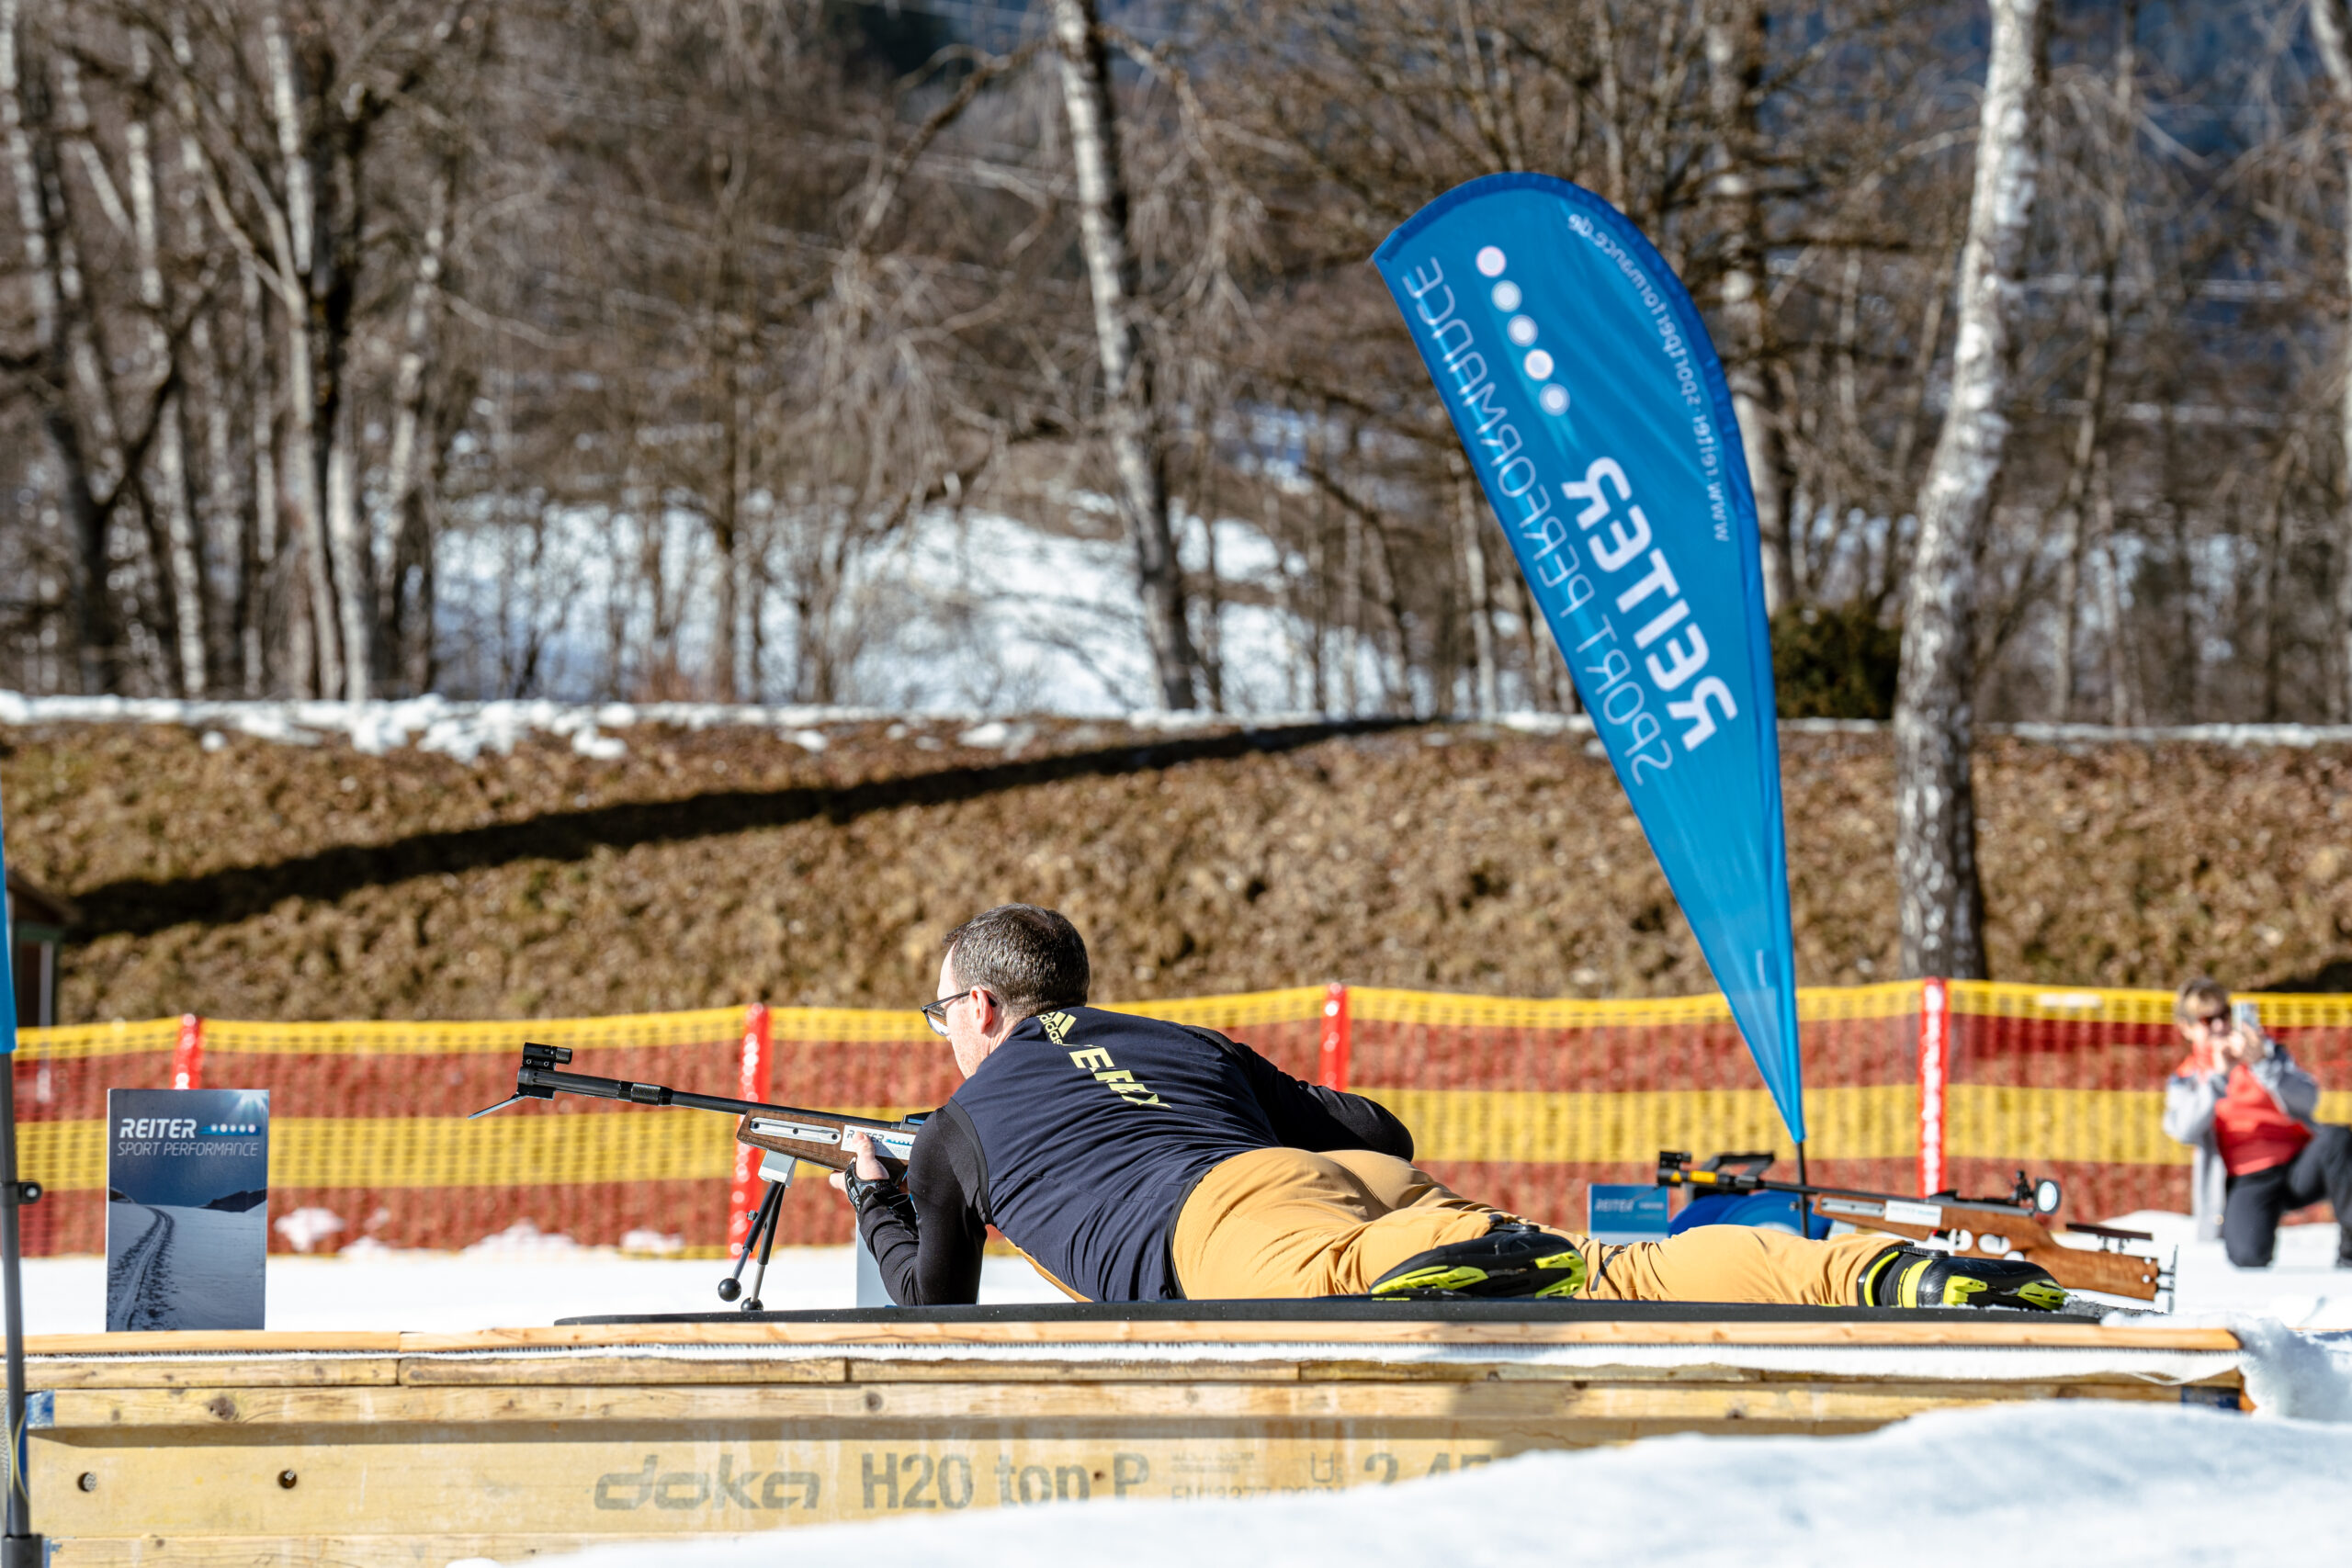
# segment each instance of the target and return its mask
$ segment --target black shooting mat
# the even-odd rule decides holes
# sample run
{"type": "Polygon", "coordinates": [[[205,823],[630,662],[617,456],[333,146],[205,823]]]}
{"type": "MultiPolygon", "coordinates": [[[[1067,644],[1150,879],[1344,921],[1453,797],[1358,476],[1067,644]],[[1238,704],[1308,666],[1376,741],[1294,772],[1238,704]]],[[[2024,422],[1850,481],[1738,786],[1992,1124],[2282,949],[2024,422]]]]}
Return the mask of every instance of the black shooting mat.
{"type": "Polygon", "coordinates": [[[2077,1315],[1961,1308],[1909,1309],[1712,1303],[1486,1300],[1389,1302],[1366,1298],[1324,1298],[1113,1303],[1074,1303],[582,1315],[557,1319],[557,1326],[754,1323],[808,1324],[1084,1324],[1111,1322],[1566,1323],[1606,1321],[1648,1323],[1724,1323],[2003,1322],[2077,1315]]]}

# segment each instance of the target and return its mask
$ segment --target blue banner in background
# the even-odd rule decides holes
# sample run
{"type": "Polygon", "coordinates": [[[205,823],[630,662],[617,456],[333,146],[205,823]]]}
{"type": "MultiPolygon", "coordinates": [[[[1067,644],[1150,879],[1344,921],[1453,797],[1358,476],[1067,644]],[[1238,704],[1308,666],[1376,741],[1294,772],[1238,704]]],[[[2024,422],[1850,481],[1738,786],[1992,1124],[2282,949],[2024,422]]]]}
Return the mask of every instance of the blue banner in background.
{"type": "Polygon", "coordinates": [[[1374,259],[1397,302],[1637,815],[1792,1137],[1803,1143],[1804,1129],[1775,713],[1755,509],[1727,386],[1692,301],[1646,240],[1614,209],[1580,186],[1539,175],[1499,175],[1467,183],[1431,202],[1385,241],[1374,259]]]}

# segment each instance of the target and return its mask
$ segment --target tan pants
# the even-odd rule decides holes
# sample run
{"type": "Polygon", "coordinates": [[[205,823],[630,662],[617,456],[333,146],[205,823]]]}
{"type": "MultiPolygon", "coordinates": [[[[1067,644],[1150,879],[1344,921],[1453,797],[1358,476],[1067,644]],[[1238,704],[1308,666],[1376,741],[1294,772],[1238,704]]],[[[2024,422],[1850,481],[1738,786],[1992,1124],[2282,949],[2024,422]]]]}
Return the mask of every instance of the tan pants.
{"type": "MultiPolygon", "coordinates": [[[[1406,1161],[1365,1151],[1313,1152],[1270,1147],[1234,1156],[1208,1171],[1179,1213],[1172,1247],[1177,1277],[1189,1300],[1307,1297],[1363,1293],[1381,1276],[1421,1251],[1485,1235],[1497,1211],[1455,1194],[1406,1161]]],[[[1897,1239],[1865,1234],[1821,1242],[1742,1226],[1702,1226],[1663,1242],[1609,1247],[1566,1232],[1588,1260],[1587,1299],[1772,1303],[1819,1305],[1856,1305],[1858,1276],[1897,1239]]]]}

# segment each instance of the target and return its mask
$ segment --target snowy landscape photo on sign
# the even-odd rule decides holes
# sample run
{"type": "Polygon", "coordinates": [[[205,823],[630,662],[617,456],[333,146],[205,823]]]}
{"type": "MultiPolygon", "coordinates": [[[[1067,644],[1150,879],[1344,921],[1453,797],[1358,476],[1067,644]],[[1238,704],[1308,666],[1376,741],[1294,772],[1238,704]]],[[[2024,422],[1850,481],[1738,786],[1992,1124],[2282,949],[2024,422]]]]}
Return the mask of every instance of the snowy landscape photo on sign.
{"type": "Polygon", "coordinates": [[[107,1330],[262,1329],[264,1324],[267,1235],[267,1090],[111,1089],[107,1094],[107,1330]]]}

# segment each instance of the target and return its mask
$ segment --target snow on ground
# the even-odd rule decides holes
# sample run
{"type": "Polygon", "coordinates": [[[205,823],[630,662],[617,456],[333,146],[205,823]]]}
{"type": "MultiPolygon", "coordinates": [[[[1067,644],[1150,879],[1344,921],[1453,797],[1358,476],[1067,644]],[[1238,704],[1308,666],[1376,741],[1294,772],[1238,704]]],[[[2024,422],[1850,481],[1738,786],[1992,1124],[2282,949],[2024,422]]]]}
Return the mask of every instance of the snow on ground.
{"type": "MultiPolygon", "coordinates": [[[[354,704],[322,701],[35,696],[0,689],[0,727],[56,723],[174,725],[200,730],[210,748],[229,733],[306,747],[337,737],[372,756],[411,747],[472,763],[487,753],[508,754],[524,739],[541,737],[566,742],[581,755],[610,760],[627,753],[629,730],[642,725],[699,729],[731,726],[771,730],[814,753],[828,747],[825,727],[912,719],[961,725],[956,739],[964,746],[1017,753],[1036,733],[1034,726],[985,714],[995,711],[1103,716],[1105,704],[948,705],[875,707],[702,703],[567,703],[543,699],[460,701],[435,695],[354,704]]],[[[2303,748],[2352,741],[2352,726],[2327,729],[2289,725],[2211,726],[2122,730],[2093,726],[1989,726],[1993,731],[2056,743],[2171,740],[2303,748]]],[[[1135,707],[1116,715],[1137,728],[1180,731],[1238,723],[1264,726],[1332,721],[1345,716],[1284,705],[1228,701],[1228,713],[1135,707]]],[[[1589,716],[1513,710],[1493,716],[1496,726],[1528,735],[1590,736],[1589,716]]],[[[1780,728],[1793,734],[1875,734],[1885,727],[1874,720],[1788,719],[1780,728]]],[[[998,615],[1043,615],[1035,603],[1023,600],[998,615]]]]}
{"type": "MultiPolygon", "coordinates": [[[[468,1254],[402,1252],[381,1248],[330,1257],[272,1256],[267,1268],[267,1326],[274,1330],[393,1329],[451,1332],[495,1326],[539,1325],[571,1315],[723,1311],[714,1289],[729,1266],[719,1261],[629,1258],[599,1249],[498,1247],[468,1254]]],[[[26,1259],[27,1332],[34,1334],[99,1332],[104,1325],[104,1263],[96,1257],[26,1259]]],[[[848,1247],[778,1248],[761,1291],[763,1303],[775,1311],[845,1307],[855,1302],[854,1255],[848,1247]]],[[[1021,1258],[985,1258],[980,1299],[986,1303],[1065,1300],[1021,1258]]]]}
{"type": "MultiPolygon", "coordinates": [[[[371,756],[411,747],[472,763],[487,753],[510,754],[517,743],[537,736],[565,741],[581,755],[610,761],[627,753],[628,730],[641,725],[691,729],[738,727],[772,730],[811,753],[830,744],[822,727],[916,717],[965,725],[956,739],[965,747],[1016,752],[1036,733],[1033,726],[982,718],[976,710],[936,710],[921,713],[836,706],[653,703],[566,704],[545,700],[453,701],[436,695],[356,704],[314,701],[219,701],[121,697],[31,696],[0,690],[0,726],[66,722],[175,725],[201,730],[209,749],[231,732],[283,744],[311,746],[336,737],[371,756]]],[[[1238,722],[1230,715],[1138,710],[1123,717],[1136,728],[1182,731],[1238,722]]],[[[1562,728],[1558,715],[1524,715],[1500,720],[1517,728],[1544,730],[1562,728]]],[[[1251,716],[1254,724],[1314,722],[1321,716],[1268,711],[1251,716]]]]}
{"type": "Polygon", "coordinates": [[[227,731],[292,745],[314,745],[333,736],[345,739],[357,750],[373,755],[411,746],[472,762],[487,751],[509,754],[519,741],[537,735],[568,741],[582,755],[611,760],[625,753],[627,742],[616,732],[645,723],[696,729],[724,725],[771,728],[813,752],[828,744],[818,726],[880,720],[892,715],[857,708],[673,703],[641,704],[567,704],[540,700],[460,702],[435,696],[356,704],[317,701],[214,701],[124,697],[32,696],[0,691],[0,725],[51,723],[116,723],[176,725],[206,731],[206,745],[227,731]]]}
{"type": "MultiPolygon", "coordinates": [[[[902,709],[1109,715],[1149,704],[1153,688],[1132,551],[1109,498],[1075,491],[1061,498],[1062,527],[1043,527],[986,508],[925,508],[888,535],[848,551],[826,634],[837,693],[902,709]]],[[[628,686],[654,634],[651,604],[634,566],[649,545],[658,549],[675,621],[660,638],[682,670],[702,671],[711,657],[716,564],[704,522],[679,510],[660,520],[614,518],[594,509],[557,509],[535,531],[457,525],[442,536],[436,620],[446,676],[464,691],[508,691],[526,666],[537,690],[562,697],[628,686]]],[[[1308,562],[1284,553],[1255,525],[1230,517],[1209,524],[1179,509],[1178,549],[1189,572],[1206,579],[1213,560],[1227,705],[1245,712],[1298,705],[1293,642],[1304,629],[1280,607],[1308,562]]],[[[801,632],[793,594],[755,594],[760,669],[737,672],[753,689],[792,685],[801,632]]],[[[1377,690],[1375,650],[1364,643],[1354,648],[1360,685],[1377,690]]],[[[1210,594],[1195,599],[1195,625],[1206,640],[1210,594]]],[[[1346,637],[1331,633],[1326,666],[1346,658],[1346,637]]],[[[783,581],[800,578],[797,568],[779,562],[783,581]]]]}

